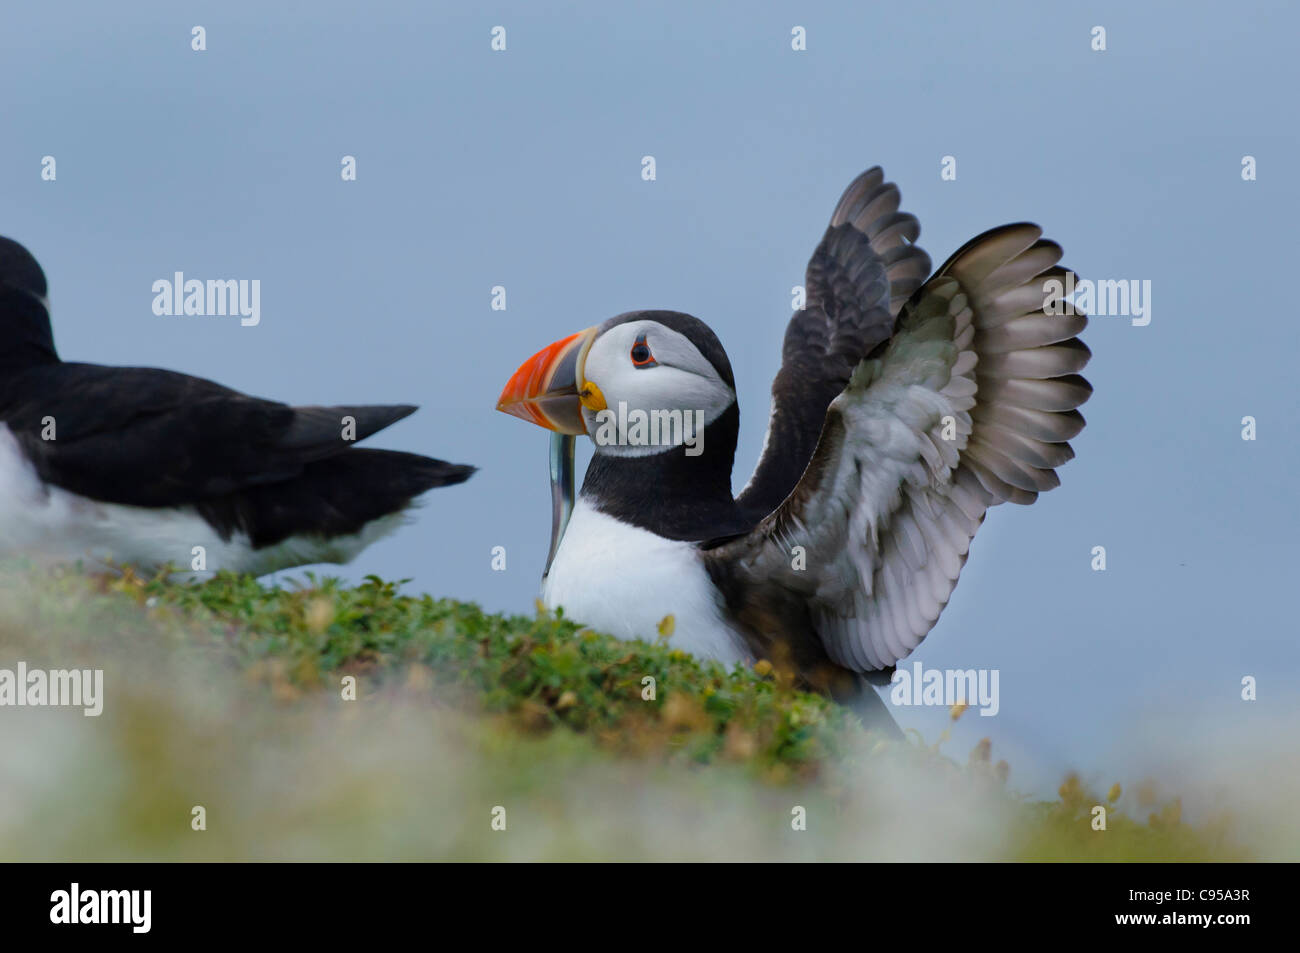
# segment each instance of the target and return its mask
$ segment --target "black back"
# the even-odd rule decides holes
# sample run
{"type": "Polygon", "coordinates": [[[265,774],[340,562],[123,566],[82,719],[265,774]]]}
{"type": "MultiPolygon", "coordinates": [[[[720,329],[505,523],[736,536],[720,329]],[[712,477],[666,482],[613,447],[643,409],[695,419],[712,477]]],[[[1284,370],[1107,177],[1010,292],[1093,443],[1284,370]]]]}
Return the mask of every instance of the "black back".
{"type": "Polygon", "coordinates": [[[0,237],[0,423],[12,432],[43,482],[100,502],[149,507],[194,506],[227,540],[236,529],[246,532],[258,548],[295,535],[331,536],[358,532],[370,520],[401,510],[426,489],[465,481],[475,469],[408,453],[354,449],[354,444],[414,412],[413,405],[298,407],[252,397],[208,380],[161,369],[104,366],[60,361],[54,346],[45,298],[46,279],[36,260],[18,243],[0,237]]]}

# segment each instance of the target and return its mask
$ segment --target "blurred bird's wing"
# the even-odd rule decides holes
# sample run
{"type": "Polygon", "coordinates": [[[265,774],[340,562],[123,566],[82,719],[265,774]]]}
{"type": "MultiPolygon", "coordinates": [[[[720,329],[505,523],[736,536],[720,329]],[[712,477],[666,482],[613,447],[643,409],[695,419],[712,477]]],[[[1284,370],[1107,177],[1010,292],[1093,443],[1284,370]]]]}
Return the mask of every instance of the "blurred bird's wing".
{"type": "Polygon", "coordinates": [[[191,503],[298,476],[306,465],[346,452],[357,442],[414,412],[410,405],[376,406],[298,407],[251,397],[207,380],[165,370],[61,363],[31,367],[0,385],[0,419],[15,435],[43,481],[98,501],[145,506],[165,506],[191,503]]]}

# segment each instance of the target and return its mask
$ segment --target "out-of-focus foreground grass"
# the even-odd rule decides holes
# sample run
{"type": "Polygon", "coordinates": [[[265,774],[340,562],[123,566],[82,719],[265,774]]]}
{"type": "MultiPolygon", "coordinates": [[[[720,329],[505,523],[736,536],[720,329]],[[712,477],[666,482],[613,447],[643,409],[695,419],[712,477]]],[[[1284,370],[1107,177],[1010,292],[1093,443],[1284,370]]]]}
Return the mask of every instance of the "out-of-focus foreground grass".
{"type": "Polygon", "coordinates": [[[730,672],[671,649],[671,635],[657,644],[622,643],[544,614],[533,618],[488,615],[474,605],[405,595],[377,578],[353,589],[333,580],[307,580],[298,588],[267,588],[248,578],[221,576],[200,586],[2,566],[0,573],[0,668],[103,669],[104,714],[88,718],[78,709],[0,707],[0,860],[840,859],[1233,860],[1295,849],[1245,836],[1226,813],[1193,826],[1181,819],[1179,800],[1145,803],[1136,792],[1091,792],[1070,777],[1053,803],[1019,798],[985,745],[956,759],[917,738],[890,744],[864,732],[852,714],[820,698],[791,690],[765,665],[730,672]],[[1093,830],[1094,806],[1107,806],[1107,830],[1093,830]],[[191,829],[196,806],[206,811],[206,830],[191,829]],[[345,699],[349,675],[355,679],[355,700],[345,699]],[[503,807],[505,831],[491,823],[503,807]]]}

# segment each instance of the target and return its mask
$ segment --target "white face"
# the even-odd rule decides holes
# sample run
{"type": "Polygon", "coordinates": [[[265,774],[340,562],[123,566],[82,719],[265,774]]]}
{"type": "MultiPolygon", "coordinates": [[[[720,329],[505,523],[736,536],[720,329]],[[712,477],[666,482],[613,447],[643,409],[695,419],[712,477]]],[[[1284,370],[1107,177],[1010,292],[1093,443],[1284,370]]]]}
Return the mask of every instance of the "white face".
{"type": "Polygon", "coordinates": [[[651,319],[618,324],[597,337],[586,354],[582,382],[596,385],[607,409],[601,412],[590,408],[591,400],[584,400],[583,421],[599,452],[633,456],[657,453],[681,445],[689,456],[702,452],[703,428],[716,419],[735,401],[735,393],[687,337],[651,319]]]}

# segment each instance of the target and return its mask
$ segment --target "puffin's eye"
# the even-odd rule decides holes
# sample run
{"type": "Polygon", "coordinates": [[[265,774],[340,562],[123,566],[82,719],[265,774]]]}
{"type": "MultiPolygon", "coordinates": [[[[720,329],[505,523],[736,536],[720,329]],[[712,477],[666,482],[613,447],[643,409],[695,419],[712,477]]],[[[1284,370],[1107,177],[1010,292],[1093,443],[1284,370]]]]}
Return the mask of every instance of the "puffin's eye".
{"type": "Polygon", "coordinates": [[[632,362],[636,367],[641,368],[658,366],[647,343],[645,335],[640,335],[637,338],[631,350],[630,354],[632,362]]]}

